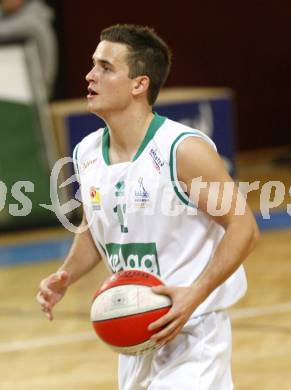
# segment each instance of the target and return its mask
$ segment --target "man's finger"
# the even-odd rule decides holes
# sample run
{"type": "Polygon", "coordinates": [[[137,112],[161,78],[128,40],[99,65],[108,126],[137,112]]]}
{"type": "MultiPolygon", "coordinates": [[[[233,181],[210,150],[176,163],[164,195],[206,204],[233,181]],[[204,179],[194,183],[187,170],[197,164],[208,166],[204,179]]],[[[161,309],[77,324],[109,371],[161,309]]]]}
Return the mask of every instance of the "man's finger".
{"type": "Polygon", "coordinates": [[[39,291],[37,294],[36,298],[38,302],[38,303],[43,304],[49,302],[52,297],[52,293],[49,291],[39,291]]]}
{"type": "Polygon", "coordinates": [[[42,305],[43,304],[47,301],[45,299],[42,292],[40,291],[39,291],[36,296],[37,302],[42,305]]]}
{"type": "Polygon", "coordinates": [[[51,310],[47,312],[46,315],[50,322],[51,321],[53,320],[52,310],[51,310]]]}
{"type": "Polygon", "coordinates": [[[164,326],[175,319],[176,315],[171,309],[168,313],[161,317],[159,319],[152,323],[148,326],[148,330],[150,330],[150,331],[164,326]]]}
{"type": "Polygon", "coordinates": [[[50,302],[48,302],[40,296],[37,300],[41,307],[41,310],[45,312],[49,310],[51,306],[49,303],[50,302]]]}
{"type": "Polygon", "coordinates": [[[166,344],[171,341],[177,336],[179,332],[179,328],[178,328],[173,332],[172,332],[170,336],[166,337],[161,340],[157,341],[157,343],[159,346],[160,347],[164,346],[166,344]]]}
{"type": "Polygon", "coordinates": [[[53,320],[52,310],[50,309],[48,310],[43,310],[43,311],[46,316],[50,321],[53,320]]]}
{"type": "Polygon", "coordinates": [[[45,301],[44,300],[42,304],[41,302],[41,309],[50,321],[53,319],[52,312],[52,307],[45,301]]]}
{"type": "Polygon", "coordinates": [[[158,285],[160,286],[154,286],[152,287],[152,291],[157,294],[162,294],[170,296],[172,295],[172,291],[173,292],[171,287],[162,285],[158,285]]]}
{"type": "Polygon", "coordinates": [[[168,324],[168,326],[167,326],[157,333],[152,336],[151,339],[157,343],[159,343],[170,336],[176,330],[179,325],[179,321],[177,320],[176,320],[168,324]]]}

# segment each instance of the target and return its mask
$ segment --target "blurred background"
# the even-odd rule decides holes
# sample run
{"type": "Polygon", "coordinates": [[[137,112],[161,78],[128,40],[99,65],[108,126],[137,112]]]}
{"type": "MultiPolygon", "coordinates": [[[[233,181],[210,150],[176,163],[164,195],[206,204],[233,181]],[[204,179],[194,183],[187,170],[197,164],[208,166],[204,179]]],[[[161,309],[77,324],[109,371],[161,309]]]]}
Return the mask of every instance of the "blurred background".
{"type": "Polygon", "coordinates": [[[69,0],[57,1],[48,2],[55,10],[57,16],[55,20],[60,46],[60,71],[55,93],[56,98],[78,98],[84,96],[86,89],[84,77],[91,65],[91,56],[98,42],[98,36],[101,29],[115,23],[134,23],[151,25],[168,42],[173,52],[173,67],[166,86],[217,87],[231,87],[236,95],[237,117],[237,149],[242,150],[286,145],[291,143],[290,125],[289,94],[291,83],[290,67],[291,63],[291,55],[289,41],[291,32],[290,19],[290,5],[288,1],[279,1],[276,5],[257,0],[233,2],[225,0],[219,2],[207,1],[193,1],[173,2],[166,6],[160,2],[148,1],[140,10],[136,2],[121,2],[114,4],[114,10],[111,3],[101,5],[92,0],[72,5],[69,0]]]}
{"type": "MultiPolygon", "coordinates": [[[[47,324],[38,311],[34,297],[40,279],[57,268],[67,252],[72,240],[72,233],[63,227],[58,214],[69,200],[75,197],[77,185],[63,182],[74,173],[69,162],[60,171],[58,178],[58,202],[51,211],[52,198],[51,171],[60,158],[72,155],[73,148],[84,136],[102,125],[102,121],[86,111],[87,86],[85,76],[92,64],[91,57],[98,43],[101,29],[116,23],[131,23],[151,26],[169,45],[173,53],[172,71],[154,109],[161,114],[206,132],[215,142],[227,168],[236,181],[259,182],[259,187],[247,195],[262,232],[262,237],[257,249],[246,263],[249,280],[249,294],[233,309],[234,345],[234,376],[238,389],[273,389],[279,385],[284,389],[290,389],[291,275],[290,249],[291,218],[286,209],[291,201],[291,116],[289,92],[291,88],[291,11],[290,2],[237,1],[189,1],[165,3],[151,0],[141,4],[135,1],[99,3],[95,1],[74,2],[67,0],[0,0],[0,234],[0,292],[3,299],[0,304],[0,355],[1,389],[27,388],[32,389],[112,389],[116,388],[116,356],[97,341],[90,329],[88,313],[92,294],[106,274],[102,266],[72,288],[72,293],[60,304],[54,324],[47,324]],[[268,187],[269,197],[263,206],[269,208],[270,218],[263,218],[260,191],[270,181],[283,184],[268,187]],[[52,354],[55,359],[47,363],[52,354]]],[[[80,206],[65,214],[71,223],[77,224],[80,218],[80,206]]]]}

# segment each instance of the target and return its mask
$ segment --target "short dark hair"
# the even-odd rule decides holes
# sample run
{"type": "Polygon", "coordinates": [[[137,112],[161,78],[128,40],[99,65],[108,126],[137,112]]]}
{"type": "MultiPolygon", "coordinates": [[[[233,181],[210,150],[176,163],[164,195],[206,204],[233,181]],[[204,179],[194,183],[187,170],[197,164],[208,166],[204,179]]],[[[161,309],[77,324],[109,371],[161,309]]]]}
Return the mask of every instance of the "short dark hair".
{"type": "Polygon", "coordinates": [[[159,92],[166,80],[171,66],[171,53],[168,46],[156,33],[153,29],[146,26],[142,26],[123,24],[116,24],[101,31],[100,38],[101,41],[106,40],[112,42],[126,44],[129,49],[128,63],[129,69],[129,78],[134,78],[141,75],[147,75],[150,80],[150,84],[147,97],[150,105],[153,105],[157,98],[159,92]]]}

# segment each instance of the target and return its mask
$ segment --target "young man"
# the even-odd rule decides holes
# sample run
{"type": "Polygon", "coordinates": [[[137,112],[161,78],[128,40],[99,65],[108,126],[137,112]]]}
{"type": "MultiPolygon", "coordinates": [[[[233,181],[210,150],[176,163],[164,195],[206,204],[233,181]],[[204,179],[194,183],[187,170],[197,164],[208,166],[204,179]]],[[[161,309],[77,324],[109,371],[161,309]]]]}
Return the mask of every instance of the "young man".
{"type": "Polygon", "coordinates": [[[37,299],[50,320],[53,307],[64,295],[69,286],[92,268],[103,258],[114,272],[134,267],[158,274],[166,283],[166,287],[157,287],[153,291],[171,296],[173,305],[168,314],[149,326],[162,328],[153,338],[161,348],[147,355],[137,357],[120,355],[119,376],[120,389],[127,390],[149,389],[154,390],[169,389],[225,390],[232,389],[230,365],[231,347],[230,325],[226,310],[244,294],[246,287],[245,275],[241,264],[253,248],[258,236],[256,223],[248,207],[237,216],[237,201],[242,201],[235,186],[228,194],[229,206],[226,213],[211,212],[222,204],[224,184],[232,182],[210,139],[202,133],[153,113],[152,106],[167,77],[170,66],[170,55],[167,45],[149,28],[117,24],[101,32],[101,40],[93,56],[93,67],[86,77],[88,84],[88,108],[105,121],[106,127],[89,135],[75,148],[74,157],[81,187],[84,210],[83,227],[88,223],[91,229],[76,235],[72,248],[60,270],[41,281],[37,299]],[[210,188],[213,181],[221,184],[217,197],[210,188]]]}

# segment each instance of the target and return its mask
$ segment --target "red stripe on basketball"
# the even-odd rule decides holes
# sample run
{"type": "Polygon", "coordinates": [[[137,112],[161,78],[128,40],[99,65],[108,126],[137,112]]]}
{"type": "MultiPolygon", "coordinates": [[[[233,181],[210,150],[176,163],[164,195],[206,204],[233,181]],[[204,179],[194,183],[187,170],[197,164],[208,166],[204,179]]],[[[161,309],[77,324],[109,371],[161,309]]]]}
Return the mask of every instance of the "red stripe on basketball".
{"type": "Polygon", "coordinates": [[[96,332],[103,341],[109,344],[120,347],[126,347],[136,345],[144,342],[150,338],[155,333],[159,331],[159,329],[152,331],[148,331],[147,327],[151,323],[155,321],[169,311],[171,307],[167,307],[147,312],[137,314],[119,318],[110,319],[98,322],[93,322],[93,326],[96,332]]]}

